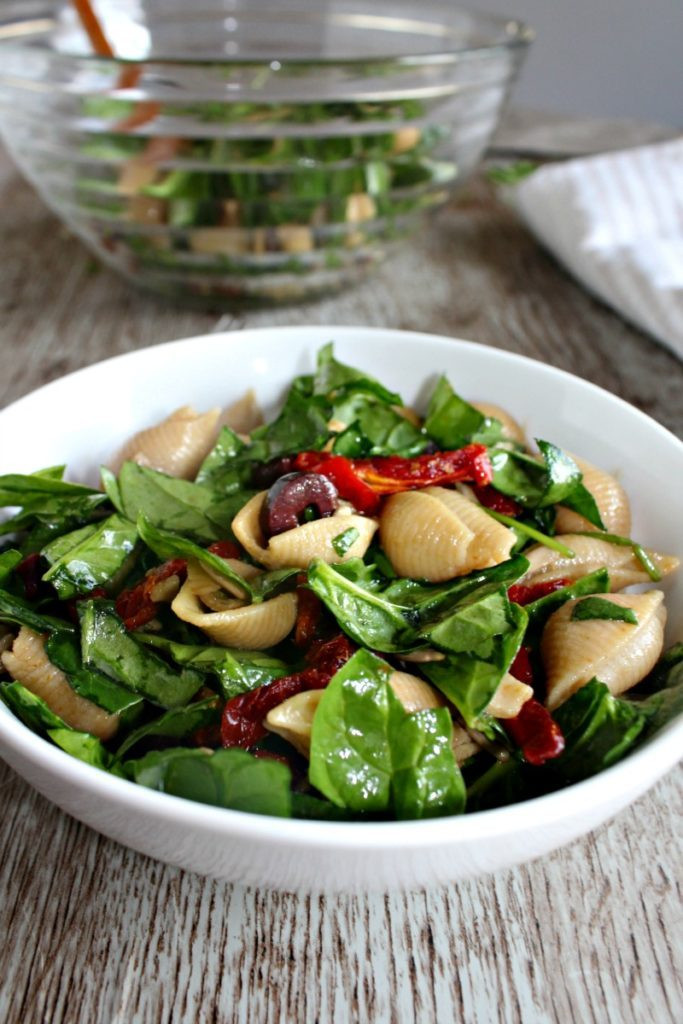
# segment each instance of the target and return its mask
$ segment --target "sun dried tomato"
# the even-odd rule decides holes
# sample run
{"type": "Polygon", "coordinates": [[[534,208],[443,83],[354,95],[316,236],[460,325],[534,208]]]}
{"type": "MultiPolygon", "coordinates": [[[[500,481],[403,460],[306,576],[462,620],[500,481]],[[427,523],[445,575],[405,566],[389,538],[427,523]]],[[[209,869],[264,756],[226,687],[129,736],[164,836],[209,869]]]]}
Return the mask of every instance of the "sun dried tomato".
{"type": "Polygon", "coordinates": [[[509,672],[515,679],[532,686],[534,682],[532,665],[530,658],[530,653],[527,647],[522,646],[518,651],[510,667],[509,672]]]}
{"type": "Polygon", "coordinates": [[[312,591],[305,587],[298,587],[297,592],[297,616],[294,634],[294,643],[301,648],[308,648],[314,637],[322,615],[322,602],[312,591]]]}
{"type": "Polygon", "coordinates": [[[322,473],[334,483],[341,497],[351,502],[357,510],[366,514],[373,514],[378,510],[380,496],[442,484],[466,481],[483,486],[491,483],[492,469],[486,446],[473,444],[457,450],[440,452],[408,458],[393,455],[361,459],[353,459],[322,452],[303,452],[296,456],[295,464],[298,471],[322,473]]]}
{"type": "Polygon", "coordinates": [[[241,557],[242,553],[238,544],[228,539],[215,542],[208,546],[207,551],[225,559],[231,558],[238,559],[241,557]]]}
{"type": "Polygon", "coordinates": [[[484,485],[473,487],[475,495],[480,503],[487,508],[499,513],[513,518],[518,516],[522,512],[522,507],[513,499],[503,494],[490,485],[484,485]]]}
{"type": "Polygon", "coordinates": [[[492,479],[492,469],[486,446],[477,444],[470,444],[460,449],[417,456],[413,458],[390,456],[353,460],[354,469],[364,482],[377,493],[384,494],[462,481],[472,482],[478,485],[488,485],[492,479]]]}
{"type": "Polygon", "coordinates": [[[185,559],[177,558],[166,562],[160,566],[149,571],[144,578],[135,587],[123,590],[116,599],[115,606],[118,614],[127,630],[135,630],[152,620],[156,616],[158,604],[153,600],[151,595],[155,587],[164,580],[174,575],[184,581],[187,571],[187,563],[185,559]]]}
{"type": "Polygon", "coordinates": [[[270,710],[291,697],[308,690],[325,688],[336,671],[349,659],[354,649],[347,637],[340,635],[317,645],[315,651],[309,652],[310,667],[292,675],[279,678],[252,691],[237,696],[226,702],[221,723],[221,742],[224,747],[238,746],[246,749],[250,747],[267,733],[263,721],[270,710]]]}
{"type": "Polygon", "coordinates": [[[515,718],[507,720],[503,723],[508,734],[520,749],[525,760],[531,765],[539,766],[561,754],[565,746],[564,737],[559,727],[544,706],[532,698],[523,705],[519,713],[515,718]]]}
{"type": "Polygon", "coordinates": [[[520,605],[527,605],[569,585],[572,581],[568,579],[562,578],[554,580],[541,582],[529,585],[521,584],[515,584],[508,588],[507,594],[510,601],[520,605]]]}
{"type": "Polygon", "coordinates": [[[54,597],[54,589],[48,584],[43,583],[42,578],[45,571],[45,563],[40,553],[36,552],[25,557],[15,568],[15,572],[19,575],[23,582],[25,595],[28,600],[36,600],[41,597],[50,596],[54,597]]]}

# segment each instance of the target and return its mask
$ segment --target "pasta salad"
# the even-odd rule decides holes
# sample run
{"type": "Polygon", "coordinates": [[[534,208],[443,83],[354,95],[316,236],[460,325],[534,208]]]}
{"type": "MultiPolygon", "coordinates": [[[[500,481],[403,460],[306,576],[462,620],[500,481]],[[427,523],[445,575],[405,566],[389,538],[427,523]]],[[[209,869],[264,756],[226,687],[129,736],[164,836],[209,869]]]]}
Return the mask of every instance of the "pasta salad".
{"type": "Polygon", "coordinates": [[[530,439],[505,409],[461,398],[444,375],[436,381],[425,410],[418,414],[381,382],[337,360],[331,343],[319,350],[315,372],[294,378],[275,419],[265,424],[251,392],[224,411],[182,408],[130,439],[101,471],[101,490],[66,481],[63,466],[0,477],[0,505],[10,510],[0,530],[0,697],[14,714],[48,741],[95,767],[156,790],[221,807],[279,816],[347,821],[415,819],[481,810],[524,800],[579,781],[615,763],[683,709],[683,642],[664,650],[665,603],[658,581],[678,569],[678,557],[644,548],[631,535],[629,499],[616,478],[542,438],[530,439]]]}

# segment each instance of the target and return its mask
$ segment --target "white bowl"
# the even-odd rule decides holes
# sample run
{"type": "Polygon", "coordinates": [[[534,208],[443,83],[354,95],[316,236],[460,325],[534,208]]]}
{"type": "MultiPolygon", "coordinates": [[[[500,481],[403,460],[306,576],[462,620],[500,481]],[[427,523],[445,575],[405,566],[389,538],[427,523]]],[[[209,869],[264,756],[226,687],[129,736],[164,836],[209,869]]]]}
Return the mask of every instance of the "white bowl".
{"type": "MultiPolygon", "coordinates": [[[[614,396],[578,378],[525,358],[471,343],[400,331],[339,327],[289,327],[206,336],[150,348],[98,364],[43,387],[0,413],[0,472],[21,471],[67,462],[72,479],[89,479],[124,438],[187,401],[201,408],[228,402],[252,385],[269,412],[294,374],[311,370],[316,349],[333,339],[340,359],[361,366],[416,403],[427,379],[444,370],[464,397],[500,403],[524,423],[531,435],[552,440],[608,470],[618,472],[634,503],[634,536],[660,550],[681,554],[683,445],[660,425],[614,396]]],[[[191,870],[249,884],[299,891],[343,891],[426,887],[509,866],[539,856],[592,829],[640,795],[677,762],[683,739],[683,718],[669,724],[661,733],[619,764],[582,783],[525,803],[470,815],[415,822],[352,824],[277,819],[216,808],[151,791],[87,766],[36,736],[0,705],[0,753],[16,771],[61,808],[101,832],[141,852],[191,870]]],[[[683,636],[683,577],[666,582],[670,641],[683,636]]]]}

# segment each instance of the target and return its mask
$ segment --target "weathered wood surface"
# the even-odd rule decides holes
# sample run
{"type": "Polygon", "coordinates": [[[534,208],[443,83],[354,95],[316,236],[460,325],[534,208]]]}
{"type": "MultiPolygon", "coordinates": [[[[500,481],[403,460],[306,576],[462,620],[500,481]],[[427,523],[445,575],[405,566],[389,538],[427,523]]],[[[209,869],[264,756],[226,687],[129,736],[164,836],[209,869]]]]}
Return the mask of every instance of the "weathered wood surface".
{"type": "MultiPolygon", "coordinates": [[[[12,1024],[119,1024],[307,1022],[523,1022],[527,1024],[669,1024],[683,1020],[681,941],[680,770],[599,831],[548,857],[496,876],[423,893],[385,897],[305,898],[247,889],[201,878],[158,864],[97,835],[59,812],[5,767],[0,767],[0,935],[0,1020],[12,1024]]],[[[675,431],[683,432],[683,366],[570,281],[482,185],[475,186],[388,266],[353,293],[281,311],[221,316],[174,308],[134,291],[92,263],[6,163],[0,166],[0,250],[4,266],[0,282],[0,406],[55,377],[115,353],[220,328],[299,323],[387,325],[466,337],[533,356],[582,375],[629,400],[675,431]]]]}

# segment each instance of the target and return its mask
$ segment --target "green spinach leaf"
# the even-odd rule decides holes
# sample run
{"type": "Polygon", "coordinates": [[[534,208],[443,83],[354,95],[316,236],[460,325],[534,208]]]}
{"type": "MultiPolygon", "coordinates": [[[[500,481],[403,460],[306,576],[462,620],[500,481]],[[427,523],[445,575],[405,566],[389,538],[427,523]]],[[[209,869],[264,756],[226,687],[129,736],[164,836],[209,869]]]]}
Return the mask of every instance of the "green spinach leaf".
{"type": "Polygon", "coordinates": [[[212,491],[198,484],[172,477],[132,462],[125,462],[117,480],[124,515],[134,524],[142,512],[155,527],[188,535],[199,542],[210,543],[225,536],[225,529],[212,517],[218,510],[219,501],[212,491]]]}
{"type": "Polygon", "coordinates": [[[121,758],[143,739],[158,737],[178,739],[189,738],[198,729],[219,724],[221,715],[217,697],[210,697],[184,707],[171,709],[152,721],[145,724],[129,734],[117,750],[117,757],[121,758]]]}
{"type": "Polygon", "coordinates": [[[51,566],[43,577],[44,581],[52,583],[61,599],[65,600],[110,582],[125,571],[130,564],[137,540],[137,531],[132,522],[115,513],[96,525],[89,525],[60,537],[46,546],[41,553],[51,566]]]}
{"type": "Polygon", "coordinates": [[[571,620],[575,621],[598,620],[622,621],[637,626],[638,620],[633,609],[619,605],[614,602],[602,598],[589,596],[579,601],[572,610],[571,620]]]}
{"type": "Polygon", "coordinates": [[[503,439],[502,426],[498,420],[485,416],[455,393],[446,377],[442,376],[439,380],[430,400],[424,425],[425,431],[445,450],[454,450],[472,442],[494,445],[503,439]]]}
{"type": "Polygon", "coordinates": [[[82,663],[79,639],[73,634],[55,630],[48,638],[45,644],[45,649],[50,661],[67,675],[69,683],[76,693],[98,705],[109,713],[123,715],[123,724],[131,724],[143,709],[144,703],[143,699],[126,687],[114,681],[108,676],[89,668],[84,667],[82,663]]]}
{"type": "Polygon", "coordinates": [[[31,603],[22,598],[11,594],[6,591],[0,590],[0,622],[8,622],[19,625],[24,625],[38,632],[45,632],[57,629],[74,632],[74,626],[65,620],[43,614],[36,610],[31,603]]]}

